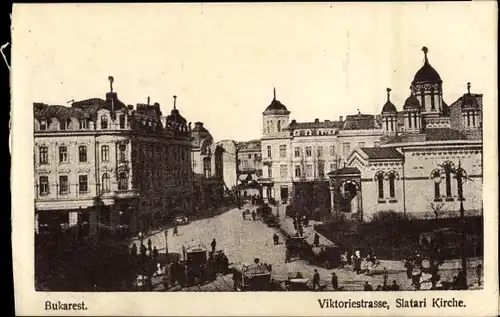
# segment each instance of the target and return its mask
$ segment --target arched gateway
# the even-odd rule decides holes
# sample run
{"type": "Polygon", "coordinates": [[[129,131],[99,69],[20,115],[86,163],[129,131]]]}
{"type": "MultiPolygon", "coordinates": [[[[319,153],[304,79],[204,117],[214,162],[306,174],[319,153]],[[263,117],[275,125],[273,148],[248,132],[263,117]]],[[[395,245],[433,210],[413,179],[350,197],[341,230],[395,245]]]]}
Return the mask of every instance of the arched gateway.
{"type": "Polygon", "coordinates": [[[362,204],[361,181],[361,173],[359,169],[355,167],[345,167],[328,173],[330,189],[330,196],[332,209],[331,210],[333,214],[342,213],[351,218],[356,218],[362,221],[362,204]]]}

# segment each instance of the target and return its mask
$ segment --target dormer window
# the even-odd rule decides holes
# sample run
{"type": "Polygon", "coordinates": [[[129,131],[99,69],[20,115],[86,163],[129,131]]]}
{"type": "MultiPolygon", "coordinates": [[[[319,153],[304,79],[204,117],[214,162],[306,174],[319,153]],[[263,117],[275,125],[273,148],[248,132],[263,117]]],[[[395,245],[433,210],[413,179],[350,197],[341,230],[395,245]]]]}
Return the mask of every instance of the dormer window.
{"type": "Polygon", "coordinates": [[[108,129],[108,121],[106,116],[101,116],[101,129],[108,129]]]}
{"type": "Polygon", "coordinates": [[[330,130],[329,133],[331,135],[335,134],[334,133],[334,130],[330,130]]]}
{"type": "Polygon", "coordinates": [[[68,118],[65,123],[65,127],[68,131],[70,128],[71,124],[71,120],[72,119],[68,118]]]}
{"type": "Polygon", "coordinates": [[[87,124],[87,120],[80,120],[79,123],[79,128],[82,129],[87,129],[88,125],[87,124]]]}
{"type": "Polygon", "coordinates": [[[121,114],[123,115],[120,115],[119,120],[120,129],[124,129],[125,127],[125,115],[121,114]]]}
{"type": "Polygon", "coordinates": [[[309,130],[306,131],[306,136],[310,136],[311,135],[311,131],[309,130]]]}
{"type": "Polygon", "coordinates": [[[323,135],[323,131],[322,130],[318,130],[318,135],[322,136],[323,135]]]}
{"type": "Polygon", "coordinates": [[[300,131],[298,130],[294,130],[294,136],[299,136],[300,135],[300,131]]]}
{"type": "Polygon", "coordinates": [[[46,120],[42,120],[41,122],[40,120],[40,130],[43,131],[47,130],[47,122],[46,120]]]}

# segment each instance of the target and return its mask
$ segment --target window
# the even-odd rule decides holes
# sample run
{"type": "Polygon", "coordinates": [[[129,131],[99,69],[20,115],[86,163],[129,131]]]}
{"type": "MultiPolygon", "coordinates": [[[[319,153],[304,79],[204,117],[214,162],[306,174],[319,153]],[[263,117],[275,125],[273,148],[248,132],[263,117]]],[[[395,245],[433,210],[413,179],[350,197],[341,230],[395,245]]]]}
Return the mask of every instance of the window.
{"type": "Polygon", "coordinates": [[[343,153],[344,157],[347,157],[350,153],[350,144],[349,142],[345,142],[344,144],[343,142],[343,153]]]}
{"type": "Polygon", "coordinates": [[[324,146],[318,146],[317,150],[317,154],[319,158],[322,158],[324,154],[323,147],[324,146]]]}
{"type": "Polygon", "coordinates": [[[87,121],[85,120],[80,120],[79,123],[79,128],[82,129],[87,129],[87,121]]]}
{"type": "Polygon", "coordinates": [[[322,130],[318,130],[318,135],[321,136],[323,135],[323,131],[322,130]]]}
{"type": "Polygon", "coordinates": [[[60,146],[59,149],[59,162],[62,163],[67,162],[68,158],[67,146],[60,146]]]}
{"type": "Polygon", "coordinates": [[[244,160],[243,162],[242,160],[242,168],[244,169],[248,169],[248,161],[244,160]]]}
{"type": "Polygon", "coordinates": [[[39,148],[39,160],[40,164],[48,164],[48,147],[43,146],[39,148]]]}
{"type": "Polygon", "coordinates": [[[333,145],[329,147],[329,153],[331,157],[334,157],[335,155],[335,145],[334,147],[333,145]]]}
{"type": "Polygon", "coordinates": [[[392,172],[389,176],[389,197],[391,198],[395,198],[395,176],[392,172]]]}
{"type": "Polygon", "coordinates": [[[325,165],[323,161],[319,162],[318,163],[318,177],[321,179],[323,179],[325,175],[325,165]]]}
{"type": "Polygon", "coordinates": [[[451,189],[451,168],[448,166],[446,166],[445,169],[445,177],[446,193],[446,197],[450,197],[452,196],[451,189]]]}
{"type": "Polygon", "coordinates": [[[272,156],[271,146],[269,144],[267,147],[267,157],[271,158],[272,156]]]}
{"type": "Polygon", "coordinates": [[[111,187],[110,184],[110,175],[108,173],[104,173],[102,176],[102,192],[109,192],[111,187]]]}
{"type": "Polygon", "coordinates": [[[205,157],[203,160],[203,165],[204,177],[207,178],[211,177],[211,158],[209,157],[205,157]]]}
{"type": "Polygon", "coordinates": [[[69,192],[69,187],[68,176],[66,175],[60,175],[59,178],[59,193],[61,194],[65,194],[69,192]]]}
{"type": "Polygon", "coordinates": [[[306,168],[306,177],[310,178],[313,177],[313,166],[311,165],[307,165],[306,168]]]}
{"type": "Polygon", "coordinates": [[[294,136],[299,136],[300,135],[300,131],[298,130],[294,130],[294,136]]]}
{"type": "Polygon", "coordinates": [[[108,129],[108,121],[106,116],[101,116],[101,129],[108,129]]]}
{"type": "Polygon", "coordinates": [[[421,99],[422,102],[421,103],[422,108],[426,109],[425,108],[426,105],[425,100],[425,91],[423,87],[420,89],[421,99]]]}
{"type": "Polygon", "coordinates": [[[330,171],[333,171],[337,169],[337,164],[335,163],[330,163],[330,171]]]}
{"type": "Polygon", "coordinates": [[[272,178],[273,177],[272,172],[272,167],[268,165],[267,167],[268,177],[268,178],[272,178]]]}
{"type": "MultiPolygon", "coordinates": [[[[125,144],[120,144],[119,147],[119,158],[120,162],[125,162],[126,160],[126,148],[127,148],[125,144]]],[[[151,153],[153,149],[151,147],[151,153]]]]}
{"type": "Polygon", "coordinates": [[[380,141],[374,141],[374,147],[380,147],[380,141]]]}
{"type": "Polygon", "coordinates": [[[312,148],[311,146],[307,146],[306,149],[306,155],[307,157],[311,157],[312,155],[312,148]]]}
{"type": "Polygon", "coordinates": [[[435,182],[434,183],[434,198],[435,200],[439,200],[441,199],[440,192],[440,184],[435,182]]]}
{"type": "Polygon", "coordinates": [[[49,187],[48,176],[40,176],[39,181],[39,194],[42,195],[47,195],[49,192],[49,187]]]}
{"type": "Polygon", "coordinates": [[[86,193],[88,190],[88,179],[87,175],[79,175],[79,184],[78,182],[79,188],[79,192],[82,193],[86,193]]]}
{"type": "Polygon", "coordinates": [[[295,168],[295,177],[301,177],[301,170],[300,165],[296,165],[295,168]]]}
{"type": "Polygon", "coordinates": [[[431,87],[431,110],[435,110],[435,99],[434,101],[435,94],[434,87],[431,87]]]}
{"type": "Polygon", "coordinates": [[[384,199],[384,175],[381,173],[379,173],[376,177],[378,185],[378,198],[380,199],[384,199]]]}
{"type": "Polygon", "coordinates": [[[283,178],[287,178],[288,176],[288,170],[287,165],[280,165],[280,177],[283,178]]]}
{"type": "Polygon", "coordinates": [[[286,158],[286,145],[280,145],[279,149],[280,153],[280,157],[282,158],[286,158]]]}
{"type": "Polygon", "coordinates": [[[66,125],[65,121],[61,122],[60,123],[60,130],[66,130],[66,125]]]}
{"type": "Polygon", "coordinates": [[[365,146],[365,142],[358,142],[358,148],[364,148],[365,146]]]}
{"type": "Polygon", "coordinates": [[[295,147],[294,150],[294,156],[296,157],[300,157],[300,149],[299,147],[295,147]]]}
{"type": "Polygon", "coordinates": [[[70,118],[68,118],[65,123],[65,127],[67,130],[71,129],[71,124],[72,122],[70,118]]]}
{"type": "Polygon", "coordinates": [[[108,162],[110,158],[109,151],[109,147],[108,145],[104,145],[102,146],[101,147],[101,160],[105,162],[108,162]]]}
{"type": "Polygon", "coordinates": [[[45,120],[41,120],[40,123],[40,130],[44,131],[47,130],[47,122],[45,120]]]}
{"type": "Polygon", "coordinates": [[[277,131],[280,132],[281,130],[281,122],[279,119],[277,122],[277,131]]]}
{"type": "Polygon", "coordinates": [[[309,130],[306,131],[306,136],[310,136],[311,135],[311,131],[309,130]]]}
{"type": "Polygon", "coordinates": [[[85,146],[79,146],[79,162],[87,162],[87,147],[85,146]]]}
{"type": "Polygon", "coordinates": [[[250,153],[248,156],[248,159],[251,159],[252,157],[252,155],[250,153]]]}
{"type": "Polygon", "coordinates": [[[119,116],[119,123],[120,129],[124,129],[125,127],[125,114],[124,116],[123,114],[119,116]]]}
{"type": "Polygon", "coordinates": [[[119,172],[118,186],[118,190],[127,190],[128,188],[128,177],[126,173],[125,172],[121,172],[120,174],[119,172]]]}
{"type": "Polygon", "coordinates": [[[412,119],[411,121],[412,117],[412,115],[410,112],[408,115],[408,127],[411,128],[412,128],[412,119]]]}

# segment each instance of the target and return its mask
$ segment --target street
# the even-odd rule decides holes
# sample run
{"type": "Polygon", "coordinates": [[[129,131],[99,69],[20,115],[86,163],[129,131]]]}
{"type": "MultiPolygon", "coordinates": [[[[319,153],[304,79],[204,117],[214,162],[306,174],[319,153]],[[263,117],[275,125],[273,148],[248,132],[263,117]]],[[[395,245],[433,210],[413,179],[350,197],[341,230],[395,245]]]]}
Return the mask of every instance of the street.
{"type": "MultiPolygon", "coordinates": [[[[262,263],[272,264],[272,279],[282,281],[286,280],[289,274],[295,275],[298,271],[306,278],[312,280],[314,269],[318,270],[321,280],[320,284],[326,286],[326,290],[331,290],[331,275],[334,271],[338,277],[339,286],[345,290],[356,291],[362,291],[366,281],[375,289],[379,285],[383,285],[383,274],[369,276],[355,273],[349,269],[340,268],[329,270],[309,264],[301,260],[296,260],[285,264],[285,246],[283,236],[275,229],[267,227],[261,220],[253,221],[249,214],[244,221],[242,215],[243,210],[253,208],[247,205],[240,210],[236,208],[212,218],[199,220],[178,227],[178,235],[173,237],[173,229],[168,229],[168,252],[182,254],[182,246],[203,243],[209,251],[211,242],[215,237],[217,244],[216,249],[224,251],[229,260],[230,264],[251,264],[255,258],[259,258],[262,263]],[[276,231],[279,235],[280,245],[274,245],[272,237],[276,231]]],[[[404,268],[402,263],[398,261],[381,261],[382,265],[386,267],[389,273],[388,284],[395,280],[402,290],[414,290],[404,268]]],[[[216,281],[200,286],[182,289],[182,291],[231,291],[233,283],[230,276],[218,276],[216,281]]],[[[159,231],[148,237],[143,238],[146,245],[149,237],[152,242],[152,246],[157,248],[159,252],[165,252],[165,240],[164,231],[159,231]]],[[[451,280],[453,275],[457,274],[459,266],[452,261],[444,264],[440,274],[446,280],[451,280]]],[[[476,279],[473,269],[477,262],[471,258],[468,280],[470,285],[474,284],[476,279]]],[[[157,277],[152,279],[156,289],[161,290],[161,278],[157,277]]],[[[140,242],[137,238],[133,241],[139,246],[140,242]]]]}

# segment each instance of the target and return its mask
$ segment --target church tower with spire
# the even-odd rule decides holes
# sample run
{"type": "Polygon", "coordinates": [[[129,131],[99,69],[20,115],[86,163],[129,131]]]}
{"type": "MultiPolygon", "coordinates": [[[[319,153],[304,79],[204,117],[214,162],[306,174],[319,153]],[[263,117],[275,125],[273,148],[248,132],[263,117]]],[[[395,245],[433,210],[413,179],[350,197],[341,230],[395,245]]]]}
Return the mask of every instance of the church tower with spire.
{"type": "Polygon", "coordinates": [[[276,88],[273,89],[273,99],[269,105],[263,113],[263,137],[270,137],[281,134],[284,128],[288,126],[289,122],[289,118],[290,112],[280,101],[276,99],[276,88]]]}
{"type": "Polygon", "coordinates": [[[418,100],[422,108],[422,112],[439,114],[443,112],[443,95],[442,84],[443,82],[439,74],[431,65],[428,58],[428,48],[424,46],[422,50],[424,54],[424,64],[416,73],[412,82],[412,92],[418,100]]]}
{"type": "Polygon", "coordinates": [[[391,135],[396,134],[397,130],[397,109],[395,105],[390,101],[390,96],[391,88],[387,88],[387,100],[382,109],[381,115],[382,117],[382,124],[383,130],[385,135],[391,135]]]}

